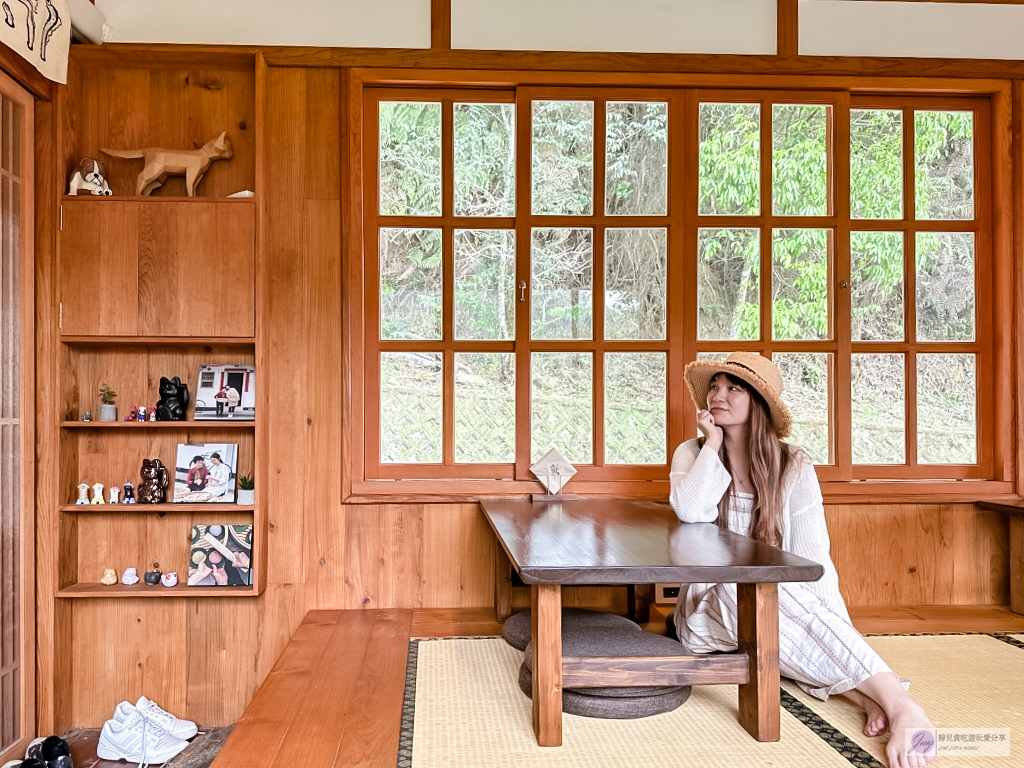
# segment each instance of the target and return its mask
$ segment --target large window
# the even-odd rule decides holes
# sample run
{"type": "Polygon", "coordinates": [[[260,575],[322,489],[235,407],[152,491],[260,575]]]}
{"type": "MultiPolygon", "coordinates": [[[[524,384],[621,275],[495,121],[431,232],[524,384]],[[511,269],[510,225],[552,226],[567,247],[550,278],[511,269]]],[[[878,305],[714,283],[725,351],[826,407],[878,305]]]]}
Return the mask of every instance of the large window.
{"type": "Polygon", "coordinates": [[[363,467],[366,479],[532,480],[529,466],[554,445],[576,465],[582,482],[666,479],[672,448],[694,433],[693,409],[680,374],[687,361],[748,349],[771,357],[782,370],[795,424],[792,440],[811,453],[823,480],[991,478],[992,384],[979,375],[992,361],[988,101],[979,99],[853,96],[844,93],[520,88],[514,91],[366,91],[364,106],[365,398],[363,467]]]}

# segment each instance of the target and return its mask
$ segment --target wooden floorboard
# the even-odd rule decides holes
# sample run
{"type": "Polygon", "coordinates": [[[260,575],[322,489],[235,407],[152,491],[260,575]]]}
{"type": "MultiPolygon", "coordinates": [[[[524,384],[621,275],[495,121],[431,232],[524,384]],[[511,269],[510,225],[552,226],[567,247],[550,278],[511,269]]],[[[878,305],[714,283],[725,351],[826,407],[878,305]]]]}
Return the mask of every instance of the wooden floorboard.
{"type": "MultiPolygon", "coordinates": [[[[409,639],[415,637],[500,636],[502,624],[495,620],[492,607],[471,609],[442,609],[309,612],[218,755],[211,768],[285,768],[290,766],[392,768],[396,762],[409,639]]],[[[851,620],[860,632],[867,634],[978,632],[993,633],[1024,633],[1024,615],[1012,613],[1007,606],[905,606],[888,608],[850,607],[851,620]]],[[[124,768],[126,763],[100,760],[95,756],[99,729],[77,729],[67,734],[76,768],[124,768]]],[[[671,606],[653,605],[646,631],[663,634],[671,606]]]]}

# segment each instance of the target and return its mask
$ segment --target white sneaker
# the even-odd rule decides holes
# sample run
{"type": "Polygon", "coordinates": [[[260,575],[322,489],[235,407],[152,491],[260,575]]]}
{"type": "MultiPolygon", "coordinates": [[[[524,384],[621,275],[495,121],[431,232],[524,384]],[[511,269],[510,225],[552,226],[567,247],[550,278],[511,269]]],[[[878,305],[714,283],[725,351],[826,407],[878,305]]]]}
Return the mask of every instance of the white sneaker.
{"type": "Polygon", "coordinates": [[[134,706],[126,701],[119,703],[115,709],[113,719],[117,722],[122,722],[133,712],[137,711],[150,722],[158,726],[177,738],[185,740],[193,738],[199,732],[194,722],[177,718],[142,695],[134,706]]]}
{"type": "Polygon", "coordinates": [[[122,759],[138,762],[140,766],[151,763],[161,764],[180,753],[188,746],[188,742],[177,738],[159,726],[147,721],[137,709],[121,721],[109,720],[103,725],[97,748],[97,756],[105,760],[118,760],[122,759]]]}

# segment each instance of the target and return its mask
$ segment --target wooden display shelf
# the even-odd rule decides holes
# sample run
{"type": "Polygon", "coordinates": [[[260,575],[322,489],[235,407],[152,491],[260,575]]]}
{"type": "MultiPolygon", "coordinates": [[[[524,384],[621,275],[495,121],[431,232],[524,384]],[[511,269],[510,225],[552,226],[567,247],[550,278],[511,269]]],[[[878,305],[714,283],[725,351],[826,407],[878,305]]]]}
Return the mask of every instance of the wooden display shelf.
{"type": "Polygon", "coordinates": [[[198,598],[221,597],[254,597],[259,594],[256,586],[203,586],[191,587],[182,582],[173,587],[165,587],[161,584],[150,585],[141,580],[136,585],[125,585],[119,582],[109,586],[96,582],[82,582],[58,591],[56,598],[198,598]]]}
{"type": "Polygon", "coordinates": [[[92,421],[61,421],[61,428],[76,429],[161,429],[176,428],[199,429],[232,429],[237,428],[250,429],[255,427],[255,420],[234,419],[218,420],[195,420],[143,422],[135,421],[116,421],[112,422],[92,421]]]}
{"type": "Polygon", "coordinates": [[[155,504],[108,504],[110,503],[81,505],[76,504],[64,505],[59,507],[60,512],[83,513],[101,513],[105,512],[116,513],[121,512],[125,513],[158,512],[191,513],[208,511],[212,513],[228,511],[235,512],[255,512],[255,505],[242,505],[231,503],[218,503],[214,502],[198,503],[165,503],[155,504]]]}
{"type": "Polygon", "coordinates": [[[90,194],[86,195],[62,195],[62,202],[86,200],[97,202],[107,201],[112,202],[126,202],[143,201],[148,202],[159,201],[173,203],[252,203],[256,202],[256,197],[240,197],[236,198],[224,197],[213,197],[163,196],[157,195],[153,196],[119,195],[106,196],[90,194]]]}
{"type": "Polygon", "coordinates": [[[138,346],[255,346],[255,337],[190,337],[168,336],[140,336],[62,335],[61,343],[72,345],[113,345],[138,346]]]}

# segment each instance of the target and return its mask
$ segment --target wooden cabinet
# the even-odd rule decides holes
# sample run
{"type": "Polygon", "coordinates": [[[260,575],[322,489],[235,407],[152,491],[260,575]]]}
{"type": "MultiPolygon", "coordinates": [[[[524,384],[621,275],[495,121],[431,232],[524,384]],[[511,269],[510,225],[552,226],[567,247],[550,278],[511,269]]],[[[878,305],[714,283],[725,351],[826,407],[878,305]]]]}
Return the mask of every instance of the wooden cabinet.
{"type": "Polygon", "coordinates": [[[65,198],[62,206],[61,257],[61,334],[67,336],[104,336],[254,338],[255,207],[252,200],[231,201],[144,199],[128,200],[89,197],[65,198]]]}

